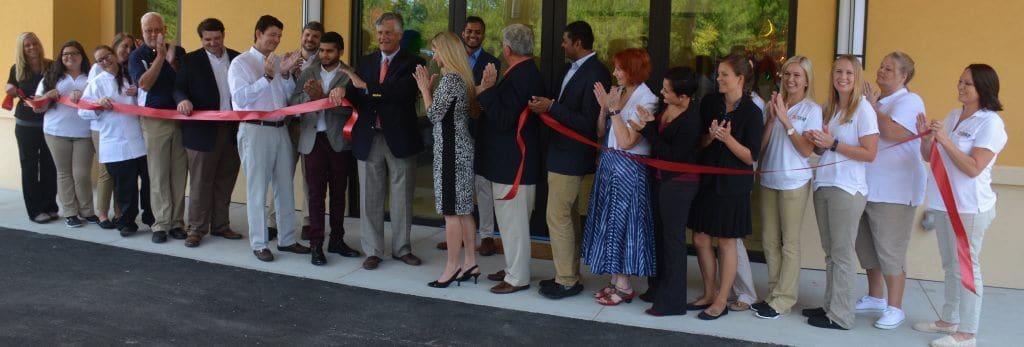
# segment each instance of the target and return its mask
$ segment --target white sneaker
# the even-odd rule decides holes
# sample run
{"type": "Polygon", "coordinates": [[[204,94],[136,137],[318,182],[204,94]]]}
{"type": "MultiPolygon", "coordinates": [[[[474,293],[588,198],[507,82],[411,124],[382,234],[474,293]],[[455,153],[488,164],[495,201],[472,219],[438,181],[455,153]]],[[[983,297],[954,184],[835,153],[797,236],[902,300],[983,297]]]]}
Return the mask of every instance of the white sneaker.
{"type": "Polygon", "coordinates": [[[905,321],[906,317],[904,311],[899,308],[888,306],[883,312],[882,317],[877,320],[874,325],[876,328],[888,330],[893,329],[901,325],[905,321]]]}
{"type": "Polygon", "coordinates": [[[866,295],[857,300],[855,308],[857,313],[876,312],[880,312],[884,311],[887,307],[887,301],[882,298],[876,298],[866,295]]]}

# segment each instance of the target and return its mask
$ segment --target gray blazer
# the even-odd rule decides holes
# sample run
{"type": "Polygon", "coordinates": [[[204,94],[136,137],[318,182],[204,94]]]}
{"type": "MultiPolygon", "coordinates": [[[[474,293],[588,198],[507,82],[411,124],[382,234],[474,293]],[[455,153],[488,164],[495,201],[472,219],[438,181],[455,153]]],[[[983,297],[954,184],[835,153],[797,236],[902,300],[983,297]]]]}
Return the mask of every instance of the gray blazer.
{"type": "MultiPolygon", "coordinates": [[[[333,150],[337,152],[344,150],[350,150],[351,144],[344,139],[342,134],[344,125],[352,115],[352,109],[347,107],[336,107],[323,110],[327,127],[326,134],[333,150]]],[[[317,123],[319,112],[313,112],[297,115],[301,119],[300,128],[300,136],[297,151],[305,156],[312,151],[317,133],[317,123]]],[[[302,86],[309,80],[320,80],[321,65],[318,63],[303,70],[297,80],[295,89],[289,100],[289,105],[294,105],[311,101],[310,97],[304,92],[302,86]]],[[[328,89],[324,90],[325,96],[332,89],[338,87],[345,87],[350,81],[348,75],[339,70],[328,89]]],[[[343,63],[338,63],[341,65],[335,69],[350,69],[343,63]]]]}

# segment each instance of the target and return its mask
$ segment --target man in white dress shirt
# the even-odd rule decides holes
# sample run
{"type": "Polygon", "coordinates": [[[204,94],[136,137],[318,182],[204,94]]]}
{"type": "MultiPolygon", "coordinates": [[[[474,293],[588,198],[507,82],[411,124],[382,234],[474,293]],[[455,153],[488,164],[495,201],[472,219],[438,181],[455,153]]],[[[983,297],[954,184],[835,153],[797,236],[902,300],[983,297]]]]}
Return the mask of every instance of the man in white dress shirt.
{"type": "MultiPolygon", "coordinates": [[[[262,261],[272,261],[274,257],[267,247],[268,242],[264,211],[268,183],[273,183],[275,204],[277,208],[278,251],[308,254],[311,249],[296,242],[294,200],[292,180],[294,167],[293,156],[294,151],[286,126],[288,116],[242,122],[238,135],[239,152],[246,177],[247,209],[250,243],[255,256],[262,261]]],[[[254,45],[250,50],[241,54],[231,62],[228,75],[233,110],[248,110],[271,111],[285,107],[295,85],[289,72],[298,62],[299,56],[295,54],[276,55],[272,53],[279,44],[284,25],[274,16],[265,15],[260,17],[256,24],[254,45]]]]}

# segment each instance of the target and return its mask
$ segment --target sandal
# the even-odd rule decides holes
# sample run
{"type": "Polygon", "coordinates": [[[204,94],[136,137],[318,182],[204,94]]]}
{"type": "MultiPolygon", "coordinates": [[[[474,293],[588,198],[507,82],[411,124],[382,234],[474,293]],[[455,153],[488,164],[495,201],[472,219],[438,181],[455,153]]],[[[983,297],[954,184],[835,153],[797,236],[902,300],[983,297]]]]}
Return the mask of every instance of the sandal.
{"type": "Polygon", "coordinates": [[[609,284],[609,285],[599,290],[592,295],[596,299],[600,299],[608,296],[611,294],[615,293],[617,287],[613,284],[609,284]]]}
{"type": "Polygon", "coordinates": [[[630,303],[636,295],[636,291],[631,291],[628,293],[625,292],[616,287],[615,292],[607,295],[601,298],[597,299],[597,303],[606,306],[615,306],[620,304],[624,302],[626,303],[630,303]]]}

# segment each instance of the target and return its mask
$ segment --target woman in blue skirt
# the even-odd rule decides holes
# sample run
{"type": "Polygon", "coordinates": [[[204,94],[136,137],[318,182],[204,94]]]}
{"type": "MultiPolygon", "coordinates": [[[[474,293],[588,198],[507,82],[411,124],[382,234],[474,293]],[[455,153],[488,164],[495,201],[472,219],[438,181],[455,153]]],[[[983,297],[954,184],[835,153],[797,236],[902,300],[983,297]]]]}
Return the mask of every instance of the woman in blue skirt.
{"type": "Polygon", "coordinates": [[[602,107],[597,129],[600,137],[606,133],[606,146],[611,149],[601,153],[595,177],[583,237],[582,258],[594,274],[612,274],[610,284],[594,294],[595,300],[602,305],[617,305],[623,302],[631,302],[636,294],[629,281],[629,276],[651,276],[655,275],[654,228],[650,204],[647,168],[632,158],[650,155],[650,146],[640,133],[641,129],[632,127],[627,121],[639,122],[639,108],[652,112],[659,100],[644,83],[651,71],[649,54],[643,49],[631,48],[619,52],[613,57],[615,77],[619,84],[607,92],[599,82],[595,87],[595,93],[602,107]]]}

